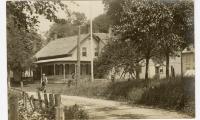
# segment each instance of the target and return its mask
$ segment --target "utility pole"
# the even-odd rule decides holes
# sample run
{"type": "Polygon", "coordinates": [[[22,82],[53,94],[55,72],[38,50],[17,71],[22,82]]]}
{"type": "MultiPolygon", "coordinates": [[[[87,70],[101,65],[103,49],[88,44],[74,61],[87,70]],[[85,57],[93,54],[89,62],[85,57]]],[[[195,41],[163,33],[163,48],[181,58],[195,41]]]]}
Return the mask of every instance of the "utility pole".
{"type": "Polygon", "coordinates": [[[181,52],[181,79],[183,79],[183,57],[182,59],[183,55],[182,57],[183,53],[182,55],[183,49],[181,52]]]}
{"type": "Polygon", "coordinates": [[[77,45],[77,65],[76,78],[76,86],[77,84],[77,83],[80,79],[80,24],[78,27],[78,32],[77,45]]]}
{"type": "Polygon", "coordinates": [[[92,5],[90,5],[91,7],[90,11],[91,11],[90,15],[91,13],[90,24],[90,43],[91,57],[91,80],[93,83],[94,79],[93,66],[93,54],[94,56],[93,47],[93,36],[92,32],[93,34],[92,29],[92,5]]]}

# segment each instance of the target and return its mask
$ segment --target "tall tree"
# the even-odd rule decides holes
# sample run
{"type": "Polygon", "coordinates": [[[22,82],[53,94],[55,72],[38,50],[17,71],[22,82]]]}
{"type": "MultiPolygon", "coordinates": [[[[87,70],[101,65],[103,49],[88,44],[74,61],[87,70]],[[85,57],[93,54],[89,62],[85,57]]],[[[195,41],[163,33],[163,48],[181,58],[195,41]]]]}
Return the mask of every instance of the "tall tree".
{"type": "Polygon", "coordinates": [[[137,51],[141,51],[142,52],[142,56],[146,61],[146,67],[145,78],[148,83],[148,76],[149,62],[150,58],[156,54],[157,49],[157,45],[158,45],[156,40],[158,36],[157,35],[156,31],[158,30],[157,24],[160,23],[159,15],[163,14],[160,10],[159,14],[154,14],[159,12],[159,8],[157,7],[159,7],[158,3],[155,1],[149,1],[141,0],[143,1],[132,0],[134,1],[128,0],[124,0],[122,1],[116,0],[109,2],[108,11],[107,10],[108,15],[110,15],[112,20],[114,20],[114,28],[116,32],[122,35],[124,40],[128,39],[134,43],[137,51]],[[118,6],[119,10],[117,8],[118,6]]]}
{"type": "Polygon", "coordinates": [[[32,59],[31,59],[34,53],[38,50],[40,46],[41,38],[37,33],[37,31],[36,27],[38,22],[39,22],[38,18],[39,14],[44,16],[51,21],[53,21],[60,22],[65,20],[60,20],[56,15],[56,14],[59,10],[63,10],[67,12],[67,9],[65,5],[59,1],[56,1],[52,0],[50,1],[8,1],[6,2],[7,22],[7,38],[8,60],[8,70],[12,70],[14,73],[14,79],[16,80],[20,80],[21,78],[21,73],[26,67],[30,66],[32,59]]]}
{"type": "MultiPolygon", "coordinates": [[[[70,16],[73,16],[72,20],[70,20],[60,23],[55,23],[51,26],[50,30],[46,33],[47,40],[47,44],[53,37],[54,39],[55,34],[57,37],[57,38],[61,38],[71,36],[77,35],[78,31],[77,26],[77,24],[81,24],[76,21],[78,20],[84,22],[86,21],[86,17],[84,13],[74,12],[70,14],[72,15],[70,16]],[[73,19],[77,19],[75,20],[73,19]]],[[[81,33],[88,33],[89,31],[88,32],[89,27],[89,24],[86,24],[80,23],[84,25],[81,26],[81,33]]]]}
{"type": "Polygon", "coordinates": [[[95,69],[95,76],[99,77],[103,77],[110,69],[111,71],[114,67],[117,73],[118,69],[123,69],[123,73],[125,74],[128,73],[133,77],[139,79],[139,74],[138,67],[140,67],[139,64],[143,59],[140,55],[140,52],[137,52],[131,41],[127,40],[125,41],[120,39],[122,38],[118,37],[119,38],[111,38],[107,45],[105,46],[103,51],[95,62],[95,65],[97,69],[95,69]]]}
{"type": "Polygon", "coordinates": [[[148,82],[148,71],[149,61],[151,57],[157,55],[161,50],[166,58],[166,62],[167,66],[166,69],[167,73],[166,76],[169,77],[169,56],[174,54],[183,44],[182,43],[184,42],[181,38],[186,35],[186,30],[188,33],[188,29],[192,29],[192,26],[188,27],[192,22],[192,20],[187,18],[192,18],[191,11],[192,10],[191,6],[191,2],[187,2],[175,1],[176,4],[167,4],[168,2],[157,0],[143,0],[139,1],[135,0],[114,0],[110,1],[105,1],[107,13],[112,19],[115,32],[122,35],[124,38],[124,40],[129,39],[135,43],[138,51],[141,51],[146,62],[146,69],[145,78],[148,82]],[[190,24],[185,24],[185,21],[189,21],[190,24]]]}
{"type": "MultiPolygon", "coordinates": [[[[59,22],[63,22],[65,20],[63,19],[59,19],[56,14],[59,10],[61,10],[65,11],[66,14],[69,14],[67,8],[68,7],[59,0],[48,0],[50,1],[45,0],[43,1],[8,1],[6,2],[7,14],[7,18],[8,18],[14,21],[14,23],[15,27],[22,28],[27,31],[34,29],[38,22],[39,22],[38,19],[39,15],[43,15],[44,16],[51,21],[59,22]]],[[[9,27],[9,24],[6,25],[9,27]]]]}
{"type": "Polygon", "coordinates": [[[109,32],[109,28],[111,24],[111,20],[110,20],[109,16],[106,15],[106,14],[102,14],[100,15],[95,18],[94,17],[93,24],[93,30],[94,32],[107,33],[109,32]]]}
{"type": "MultiPolygon", "coordinates": [[[[55,33],[58,39],[59,38],[70,36],[76,35],[78,31],[75,24],[70,21],[65,21],[67,22],[57,23],[53,24],[49,31],[46,34],[47,40],[47,44],[53,37],[54,39],[55,33]]],[[[93,30],[94,32],[107,33],[109,32],[109,28],[111,24],[111,20],[109,18],[106,14],[102,14],[93,19],[93,30]]],[[[75,19],[76,18],[84,20],[85,22],[81,27],[81,34],[84,34],[89,33],[89,21],[86,20],[86,18],[85,14],[77,12],[73,12],[71,15],[71,16],[75,17],[71,19],[75,19]]]]}
{"type": "MultiPolygon", "coordinates": [[[[165,56],[166,66],[166,77],[168,80],[169,76],[169,60],[170,56],[176,56],[178,51],[182,51],[188,44],[193,43],[194,29],[194,22],[193,18],[194,14],[194,10],[193,1],[183,0],[181,1],[177,0],[175,1],[162,1],[161,4],[166,11],[169,11],[171,18],[172,19],[165,20],[167,19],[163,19],[163,21],[159,26],[160,30],[158,32],[159,36],[160,34],[158,41],[159,39],[160,52],[165,56]]],[[[160,17],[164,18],[163,16],[160,17]]]]}

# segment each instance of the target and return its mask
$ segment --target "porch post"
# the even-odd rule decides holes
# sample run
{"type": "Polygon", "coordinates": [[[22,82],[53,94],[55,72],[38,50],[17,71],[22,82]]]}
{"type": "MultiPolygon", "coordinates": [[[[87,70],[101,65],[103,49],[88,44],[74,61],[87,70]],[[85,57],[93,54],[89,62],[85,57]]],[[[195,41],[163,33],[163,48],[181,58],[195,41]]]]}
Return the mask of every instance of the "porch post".
{"type": "Polygon", "coordinates": [[[41,78],[43,73],[42,68],[42,64],[41,66],[41,78]]]}
{"type": "Polygon", "coordinates": [[[64,82],[65,80],[65,64],[63,64],[64,69],[63,70],[64,82]]]}
{"type": "Polygon", "coordinates": [[[54,65],[54,77],[55,75],[55,63],[54,65]]]}
{"type": "Polygon", "coordinates": [[[74,65],[74,69],[75,79],[77,83],[77,77],[76,79],[77,75],[76,72],[77,74],[77,67],[75,63],[74,65]]]}

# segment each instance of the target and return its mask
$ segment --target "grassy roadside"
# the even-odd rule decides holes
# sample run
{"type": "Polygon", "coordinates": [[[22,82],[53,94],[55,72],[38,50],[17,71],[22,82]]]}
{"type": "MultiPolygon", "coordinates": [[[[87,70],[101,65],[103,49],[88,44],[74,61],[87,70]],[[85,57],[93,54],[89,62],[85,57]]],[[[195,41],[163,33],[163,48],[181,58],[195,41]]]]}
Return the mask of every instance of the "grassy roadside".
{"type": "Polygon", "coordinates": [[[148,88],[145,88],[144,80],[122,81],[113,83],[109,82],[105,82],[85,83],[81,83],[77,88],[75,87],[68,88],[64,89],[63,94],[82,96],[97,98],[109,99],[113,100],[124,101],[128,102],[131,104],[140,104],[150,106],[154,106],[167,109],[171,109],[182,112],[194,117],[195,115],[195,82],[194,78],[184,78],[182,81],[179,76],[178,78],[171,80],[164,80],[166,79],[158,80],[151,80],[152,82],[151,83],[152,87],[147,89],[148,88]]]}
{"type": "MultiPolygon", "coordinates": [[[[174,110],[183,112],[190,115],[194,117],[195,115],[195,109],[194,105],[195,101],[195,96],[194,92],[195,88],[195,82],[194,78],[184,78],[184,80],[181,80],[179,76],[178,78],[171,80],[164,80],[166,79],[158,80],[151,80],[151,87],[147,89],[148,88],[145,88],[144,80],[121,81],[116,82],[112,83],[108,81],[83,82],[79,82],[78,87],[74,86],[68,87],[66,83],[66,85],[60,84],[49,84],[47,88],[48,93],[49,92],[53,92],[64,94],[66,95],[83,96],[91,98],[97,98],[114,100],[123,101],[127,102],[131,104],[138,104],[157,107],[168,109],[172,109],[174,110]]],[[[28,90],[29,90],[34,86],[29,85],[28,90]]]]}
{"type": "Polygon", "coordinates": [[[185,78],[181,80],[180,78],[176,78],[175,80],[171,80],[166,82],[162,82],[161,84],[145,90],[141,97],[137,102],[139,104],[149,105],[167,109],[172,109],[183,112],[189,115],[194,117],[195,115],[195,82],[194,78],[185,78]]]}

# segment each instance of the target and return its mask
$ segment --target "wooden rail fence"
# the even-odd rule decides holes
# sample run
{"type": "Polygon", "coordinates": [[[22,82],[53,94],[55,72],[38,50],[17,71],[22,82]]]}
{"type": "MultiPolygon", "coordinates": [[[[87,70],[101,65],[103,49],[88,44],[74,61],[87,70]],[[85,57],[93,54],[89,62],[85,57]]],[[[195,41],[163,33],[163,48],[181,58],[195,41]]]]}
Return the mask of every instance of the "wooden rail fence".
{"type": "MultiPolygon", "coordinates": [[[[41,91],[37,91],[37,99],[34,95],[30,95],[24,91],[21,91],[22,93],[23,104],[26,109],[27,109],[27,105],[29,101],[30,106],[33,111],[37,110],[41,110],[47,113],[47,112],[51,112],[52,113],[50,114],[55,116],[55,120],[64,120],[64,111],[63,113],[64,107],[61,102],[61,95],[59,94],[50,94],[42,93],[41,91]],[[43,95],[43,100],[42,98],[43,95]]],[[[9,119],[12,120],[17,120],[18,118],[18,110],[19,98],[18,98],[15,96],[14,96],[9,99],[9,119]]]]}

